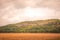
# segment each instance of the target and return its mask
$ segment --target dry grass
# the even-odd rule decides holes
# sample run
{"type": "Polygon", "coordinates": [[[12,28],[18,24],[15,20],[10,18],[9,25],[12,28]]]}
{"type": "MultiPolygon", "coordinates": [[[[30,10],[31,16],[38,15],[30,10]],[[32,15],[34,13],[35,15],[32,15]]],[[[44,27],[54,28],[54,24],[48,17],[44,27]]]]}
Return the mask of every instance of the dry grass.
{"type": "Polygon", "coordinates": [[[57,33],[53,34],[55,33],[0,33],[0,40],[60,40],[60,34],[55,34],[57,33]]]}

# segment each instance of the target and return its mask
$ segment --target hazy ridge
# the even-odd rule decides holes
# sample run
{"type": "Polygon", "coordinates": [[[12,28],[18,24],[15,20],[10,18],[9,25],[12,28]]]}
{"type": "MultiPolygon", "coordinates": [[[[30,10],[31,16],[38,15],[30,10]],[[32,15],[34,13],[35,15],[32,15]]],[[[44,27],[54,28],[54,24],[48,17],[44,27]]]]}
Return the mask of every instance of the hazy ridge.
{"type": "Polygon", "coordinates": [[[10,32],[17,33],[15,32],[20,33],[60,33],[60,20],[58,19],[51,19],[47,20],[43,20],[31,21],[27,21],[14,24],[10,24],[5,26],[0,27],[0,32],[4,32],[5,34],[5,32],[10,33],[10,32]]]}

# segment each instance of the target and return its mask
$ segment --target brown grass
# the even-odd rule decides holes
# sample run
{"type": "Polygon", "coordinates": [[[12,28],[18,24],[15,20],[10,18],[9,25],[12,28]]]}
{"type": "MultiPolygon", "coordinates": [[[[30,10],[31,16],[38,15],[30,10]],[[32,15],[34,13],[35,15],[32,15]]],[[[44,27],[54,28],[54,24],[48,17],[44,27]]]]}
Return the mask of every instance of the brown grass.
{"type": "Polygon", "coordinates": [[[53,34],[55,33],[0,33],[0,40],[60,40],[60,34],[55,34],[57,33],[53,34]]]}

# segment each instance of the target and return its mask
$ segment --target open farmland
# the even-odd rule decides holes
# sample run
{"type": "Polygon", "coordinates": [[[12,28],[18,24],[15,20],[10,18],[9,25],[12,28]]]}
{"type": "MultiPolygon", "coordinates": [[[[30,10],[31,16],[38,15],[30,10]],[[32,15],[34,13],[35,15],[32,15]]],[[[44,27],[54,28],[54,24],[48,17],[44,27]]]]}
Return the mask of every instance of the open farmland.
{"type": "Polygon", "coordinates": [[[60,34],[52,33],[0,33],[0,40],[60,40],[60,34]]]}

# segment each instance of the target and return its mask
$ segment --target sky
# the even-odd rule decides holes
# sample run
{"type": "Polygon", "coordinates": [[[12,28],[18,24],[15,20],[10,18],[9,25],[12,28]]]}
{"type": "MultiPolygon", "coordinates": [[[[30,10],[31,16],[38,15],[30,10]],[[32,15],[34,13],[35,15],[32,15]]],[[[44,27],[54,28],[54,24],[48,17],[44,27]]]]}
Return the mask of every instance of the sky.
{"type": "Polygon", "coordinates": [[[52,19],[60,19],[60,0],[0,0],[0,26],[1,26],[9,24],[21,22],[26,21],[30,21],[39,20],[52,19]]]}

